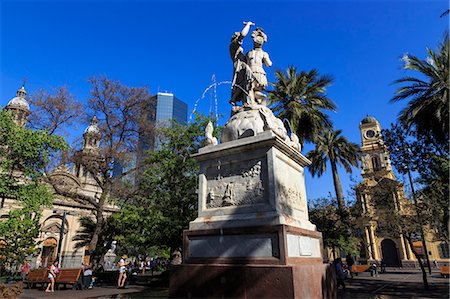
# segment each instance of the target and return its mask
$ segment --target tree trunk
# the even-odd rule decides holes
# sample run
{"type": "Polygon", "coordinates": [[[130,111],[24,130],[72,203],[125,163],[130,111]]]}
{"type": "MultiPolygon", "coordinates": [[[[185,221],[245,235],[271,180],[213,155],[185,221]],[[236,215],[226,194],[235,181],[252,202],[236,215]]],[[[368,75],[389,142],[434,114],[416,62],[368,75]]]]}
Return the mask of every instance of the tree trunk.
{"type": "Polygon", "coordinates": [[[340,178],[338,173],[336,163],[334,159],[330,159],[330,160],[332,171],[334,185],[337,201],[338,207],[340,212],[344,211],[345,207],[345,203],[340,178]]]}
{"type": "Polygon", "coordinates": [[[107,194],[103,193],[100,198],[99,204],[97,209],[96,210],[96,224],[94,232],[91,240],[89,246],[89,250],[91,257],[91,259],[94,258],[93,255],[97,246],[98,241],[100,233],[101,233],[104,221],[103,215],[104,205],[104,204],[106,200],[106,195],[107,194]]]}
{"type": "Polygon", "coordinates": [[[425,290],[429,290],[429,286],[428,284],[426,271],[420,256],[414,249],[413,243],[411,238],[408,234],[404,234],[410,246],[413,253],[418,261],[420,267],[422,272],[424,286],[425,290]]]}

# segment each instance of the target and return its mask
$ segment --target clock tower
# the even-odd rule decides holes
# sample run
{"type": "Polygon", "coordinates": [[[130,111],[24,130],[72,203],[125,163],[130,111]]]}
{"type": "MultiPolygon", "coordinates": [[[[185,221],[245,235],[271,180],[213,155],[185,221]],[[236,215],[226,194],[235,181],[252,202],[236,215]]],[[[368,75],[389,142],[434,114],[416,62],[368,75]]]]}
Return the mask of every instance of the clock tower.
{"type": "Polygon", "coordinates": [[[383,212],[384,207],[378,206],[377,201],[381,200],[391,207],[397,210],[402,210],[403,203],[406,199],[403,190],[403,184],[397,181],[392,169],[388,151],[384,145],[379,122],[372,116],[366,116],[361,122],[359,126],[361,135],[362,145],[360,149],[362,170],[361,173],[363,180],[357,187],[357,206],[361,213],[358,219],[358,226],[360,227],[364,246],[361,253],[367,260],[372,261],[376,260],[380,262],[383,258],[385,263],[389,266],[399,267],[404,262],[412,258],[412,254],[409,246],[403,236],[397,237],[385,235],[380,235],[377,231],[377,227],[381,225],[378,215],[383,212]]]}
{"type": "Polygon", "coordinates": [[[381,131],[381,127],[378,121],[373,116],[366,116],[361,122],[359,128],[360,128],[362,144],[361,150],[362,174],[363,178],[375,176],[377,177],[381,176],[388,177],[391,179],[395,179],[392,169],[389,155],[384,146],[381,131]]]}

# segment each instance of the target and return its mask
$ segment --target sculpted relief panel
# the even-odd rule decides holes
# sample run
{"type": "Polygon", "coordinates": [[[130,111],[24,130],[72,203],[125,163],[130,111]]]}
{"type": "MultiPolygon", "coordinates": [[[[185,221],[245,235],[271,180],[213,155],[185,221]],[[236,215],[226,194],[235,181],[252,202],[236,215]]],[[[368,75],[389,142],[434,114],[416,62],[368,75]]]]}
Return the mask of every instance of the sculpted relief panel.
{"type": "Polygon", "coordinates": [[[277,173],[280,175],[277,178],[277,197],[284,211],[289,213],[290,215],[293,208],[302,212],[306,212],[306,200],[304,187],[302,183],[303,181],[303,169],[298,168],[281,157],[278,157],[277,173]]]}
{"type": "Polygon", "coordinates": [[[235,206],[248,205],[267,202],[264,197],[266,170],[267,172],[267,164],[265,158],[260,158],[232,163],[228,162],[224,163],[220,161],[215,165],[208,167],[206,171],[207,185],[206,208],[217,208],[229,206],[235,206]]]}

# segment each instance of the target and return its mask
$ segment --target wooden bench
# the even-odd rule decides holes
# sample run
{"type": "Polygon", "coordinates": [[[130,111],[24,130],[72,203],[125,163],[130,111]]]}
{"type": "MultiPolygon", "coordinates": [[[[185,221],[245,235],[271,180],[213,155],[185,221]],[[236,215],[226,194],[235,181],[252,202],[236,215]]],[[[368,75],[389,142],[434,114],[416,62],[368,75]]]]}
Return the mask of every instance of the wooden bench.
{"type": "Polygon", "coordinates": [[[354,273],[357,277],[358,273],[366,272],[369,272],[370,270],[370,265],[353,265],[352,268],[352,273],[354,273]]]}
{"type": "Polygon", "coordinates": [[[48,270],[45,268],[40,268],[38,269],[34,269],[29,272],[24,282],[25,282],[28,288],[32,288],[33,287],[37,284],[43,284],[48,282],[48,270]]]}
{"type": "Polygon", "coordinates": [[[448,278],[450,274],[450,271],[449,266],[441,266],[440,269],[440,274],[444,277],[448,278]]]}
{"type": "Polygon", "coordinates": [[[75,269],[60,269],[57,275],[55,283],[56,285],[60,285],[63,284],[65,289],[67,285],[72,285],[72,289],[81,289],[81,283],[80,278],[82,273],[82,269],[78,268],[73,268],[75,269]]]}

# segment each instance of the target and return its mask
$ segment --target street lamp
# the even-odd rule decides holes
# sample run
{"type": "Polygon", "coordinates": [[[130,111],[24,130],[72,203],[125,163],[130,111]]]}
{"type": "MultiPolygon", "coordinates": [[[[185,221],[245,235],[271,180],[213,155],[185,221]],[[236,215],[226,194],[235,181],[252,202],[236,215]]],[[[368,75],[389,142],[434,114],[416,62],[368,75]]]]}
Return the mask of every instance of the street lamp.
{"type": "MultiPolygon", "coordinates": [[[[63,210],[62,221],[60,232],[59,240],[58,245],[57,255],[56,259],[58,262],[58,264],[61,268],[61,254],[63,242],[64,233],[65,227],[65,223],[67,214],[72,215],[74,215],[74,213],[69,211],[63,210]]],[[[53,213],[56,213],[61,211],[54,210],[53,213]]]]}

